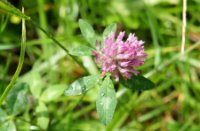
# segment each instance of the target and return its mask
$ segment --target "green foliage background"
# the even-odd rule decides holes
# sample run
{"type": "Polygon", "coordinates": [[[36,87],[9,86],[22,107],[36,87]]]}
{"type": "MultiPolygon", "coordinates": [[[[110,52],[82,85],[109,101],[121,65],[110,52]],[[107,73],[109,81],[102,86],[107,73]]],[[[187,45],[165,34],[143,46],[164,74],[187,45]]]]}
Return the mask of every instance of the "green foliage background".
{"type": "MultiPolygon", "coordinates": [[[[0,130],[4,131],[17,130],[21,131],[36,130],[65,131],[102,131],[106,130],[111,131],[131,131],[136,130],[141,131],[146,130],[150,131],[161,130],[177,131],[200,130],[200,80],[200,48],[199,44],[200,40],[200,0],[188,0],[187,7],[186,55],[181,58],[180,55],[181,40],[182,0],[79,0],[24,0],[20,1],[10,0],[8,1],[20,10],[23,5],[25,9],[25,14],[35,21],[43,28],[51,34],[68,49],[82,45],[87,45],[81,34],[78,24],[80,18],[88,21],[93,27],[98,34],[99,39],[105,27],[114,22],[118,24],[118,31],[125,30],[127,34],[131,32],[135,33],[139,38],[145,41],[145,49],[149,56],[147,60],[143,66],[139,68],[141,74],[147,77],[156,83],[156,88],[152,90],[143,92],[132,92],[116,84],[115,85],[117,91],[118,103],[113,119],[108,126],[104,126],[100,121],[95,109],[95,102],[99,88],[98,86],[83,96],[64,96],[63,93],[65,88],[75,80],[88,74],[98,74],[98,69],[94,63],[92,57],[85,56],[75,58],[85,66],[88,72],[85,71],[48,37],[34,26],[32,25],[30,21],[26,21],[27,43],[26,53],[22,71],[17,83],[13,88],[4,104],[0,110],[0,130]]],[[[0,27],[0,95],[10,81],[16,69],[19,58],[21,35],[21,19],[11,14],[8,15],[4,12],[0,10],[1,21],[0,27]]]]}

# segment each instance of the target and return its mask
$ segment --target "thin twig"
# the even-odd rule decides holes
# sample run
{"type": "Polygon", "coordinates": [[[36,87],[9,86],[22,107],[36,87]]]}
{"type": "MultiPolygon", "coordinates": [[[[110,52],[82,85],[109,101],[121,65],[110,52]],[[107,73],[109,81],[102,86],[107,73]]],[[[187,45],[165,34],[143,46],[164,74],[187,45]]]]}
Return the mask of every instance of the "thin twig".
{"type": "Polygon", "coordinates": [[[185,46],[185,40],[186,26],[187,22],[186,24],[186,16],[187,4],[187,0],[183,0],[183,6],[182,19],[182,39],[181,50],[181,54],[183,57],[185,46]]]}

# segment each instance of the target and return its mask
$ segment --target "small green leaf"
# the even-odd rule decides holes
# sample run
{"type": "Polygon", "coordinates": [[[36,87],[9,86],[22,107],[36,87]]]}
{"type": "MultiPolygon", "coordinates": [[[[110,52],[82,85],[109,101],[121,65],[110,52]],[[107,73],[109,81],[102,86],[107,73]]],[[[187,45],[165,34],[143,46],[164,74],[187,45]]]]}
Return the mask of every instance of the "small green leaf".
{"type": "Polygon", "coordinates": [[[126,80],[124,80],[121,76],[120,78],[120,82],[126,87],[132,90],[133,91],[140,91],[147,90],[151,89],[155,87],[155,84],[153,82],[146,78],[140,75],[133,75],[130,79],[126,80]]]}
{"type": "Polygon", "coordinates": [[[6,113],[5,111],[0,108],[0,131],[16,131],[16,127],[14,123],[11,119],[9,121],[8,117],[9,117],[6,113]]]}
{"type": "Polygon", "coordinates": [[[28,112],[26,112],[21,116],[20,117],[20,118],[15,119],[15,124],[17,128],[18,131],[30,131],[30,127],[32,126],[31,122],[32,118],[31,120],[32,116],[31,118],[30,112],[26,111],[28,112]]]}
{"type": "Polygon", "coordinates": [[[108,38],[106,37],[110,37],[109,36],[113,31],[115,33],[117,28],[117,24],[113,23],[111,24],[105,28],[104,32],[103,33],[103,39],[108,38]]]}
{"type": "Polygon", "coordinates": [[[99,75],[92,75],[88,76],[80,78],[72,83],[65,91],[65,95],[69,96],[74,95],[79,95],[83,94],[87,91],[95,86],[99,79],[99,75]]]}
{"type": "Polygon", "coordinates": [[[27,20],[30,20],[30,17],[25,15],[18,9],[13,6],[13,5],[6,1],[0,1],[0,10],[5,12],[6,13],[7,13],[18,16],[18,17],[23,18],[27,20]]]}
{"type": "Polygon", "coordinates": [[[117,104],[117,100],[115,91],[114,86],[109,76],[107,76],[103,82],[97,99],[96,104],[97,112],[99,115],[101,122],[105,124],[106,125],[111,121],[117,104]]]}
{"type": "Polygon", "coordinates": [[[92,47],[95,47],[96,42],[97,38],[94,30],[90,24],[84,20],[80,19],[79,22],[80,29],[82,34],[87,41],[92,47]]]}
{"type": "Polygon", "coordinates": [[[28,99],[27,95],[29,87],[26,83],[18,83],[14,85],[14,86],[9,93],[6,99],[5,104],[6,107],[8,111],[8,113],[15,115],[24,111],[28,108],[28,99]]]}
{"type": "Polygon", "coordinates": [[[39,105],[36,107],[36,111],[37,121],[37,125],[43,129],[44,130],[46,130],[48,126],[49,122],[49,115],[48,110],[45,104],[40,101],[39,105]]]}
{"type": "Polygon", "coordinates": [[[69,51],[70,54],[76,56],[83,56],[92,55],[92,53],[91,53],[93,49],[87,46],[83,45],[79,45],[78,47],[71,48],[69,51]]]}
{"type": "Polygon", "coordinates": [[[30,86],[30,90],[33,95],[35,98],[39,98],[41,94],[44,84],[44,82],[41,75],[38,71],[31,71],[31,72],[27,74],[24,76],[22,81],[25,82],[27,82],[30,86]]]}
{"type": "Polygon", "coordinates": [[[11,120],[1,123],[0,121],[0,131],[16,131],[16,127],[14,122],[11,120]]]}
{"type": "Polygon", "coordinates": [[[63,93],[64,89],[65,91],[66,85],[62,84],[58,84],[60,85],[54,85],[47,88],[42,94],[40,98],[40,100],[44,101],[45,102],[49,102],[55,100],[60,97],[63,93]]]}
{"type": "Polygon", "coordinates": [[[2,109],[0,107],[0,123],[4,122],[5,121],[7,116],[6,112],[2,109]]]}

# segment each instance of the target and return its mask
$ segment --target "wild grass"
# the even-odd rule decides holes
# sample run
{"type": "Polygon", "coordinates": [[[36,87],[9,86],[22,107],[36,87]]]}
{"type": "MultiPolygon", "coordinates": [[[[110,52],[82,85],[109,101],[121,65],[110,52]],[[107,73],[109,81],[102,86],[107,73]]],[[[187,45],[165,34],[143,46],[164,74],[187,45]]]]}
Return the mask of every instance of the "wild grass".
{"type": "MultiPolygon", "coordinates": [[[[134,0],[136,1],[128,0],[62,0],[57,1],[45,0],[30,1],[9,1],[20,10],[22,5],[25,7],[25,14],[29,16],[41,27],[47,32],[52,35],[50,38],[46,35],[29,21],[26,21],[27,40],[26,41],[27,47],[22,71],[17,82],[23,81],[29,84],[31,94],[29,103],[31,104],[28,110],[13,117],[8,117],[7,121],[12,121],[10,128],[16,127],[19,130],[29,130],[76,131],[102,131],[106,130],[111,131],[131,131],[135,130],[141,131],[145,130],[149,131],[162,130],[177,131],[200,130],[200,94],[200,14],[200,2],[197,0],[187,0],[187,27],[185,24],[183,31],[186,26],[185,35],[182,33],[182,13],[183,1],[179,0],[134,0]],[[45,101],[41,99],[41,95],[50,87],[60,85],[68,85],[78,78],[88,74],[94,74],[98,72],[97,67],[94,63],[92,57],[85,56],[81,57],[75,57],[75,61],[55,43],[57,41],[67,49],[82,44],[88,44],[81,35],[78,25],[78,19],[84,19],[91,23],[99,36],[105,27],[113,22],[118,23],[118,31],[123,30],[136,33],[139,38],[145,41],[145,49],[148,55],[148,59],[143,66],[139,68],[141,74],[155,82],[156,88],[152,90],[141,92],[132,92],[121,87],[117,88],[118,105],[112,121],[108,126],[104,126],[98,119],[98,116],[95,110],[95,103],[98,87],[83,96],[69,97],[63,95],[50,101],[45,101]],[[37,112],[39,107],[47,114],[40,116],[37,112]],[[181,55],[181,45],[183,53],[183,46],[184,44],[184,56],[181,55]],[[85,70],[77,63],[83,63],[85,70]],[[48,123],[38,123],[38,118],[43,122],[48,123]],[[53,42],[51,37],[56,40],[53,42]],[[46,129],[42,126],[47,125],[46,129]]],[[[0,44],[0,93],[1,95],[10,81],[16,69],[19,58],[21,35],[21,25],[19,18],[13,19],[17,16],[10,15],[7,21],[7,15],[0,10],[1,23],[0,44]]],[[[5,105],[1,108],[5,110],[5,105]]],[[[0,129],[3,125],[1,122],[0,129]]]]}

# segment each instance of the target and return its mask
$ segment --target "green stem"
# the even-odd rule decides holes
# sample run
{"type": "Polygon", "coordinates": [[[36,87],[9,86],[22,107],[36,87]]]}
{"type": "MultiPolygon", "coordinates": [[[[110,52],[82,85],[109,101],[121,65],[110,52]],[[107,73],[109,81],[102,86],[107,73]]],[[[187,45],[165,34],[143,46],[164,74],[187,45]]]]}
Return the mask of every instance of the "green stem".
{"type": "MultiPolygon", "coordinates": [[[[22,38],[21,45],[20,54],[19,63],[15,72],[9,84],[8,85],[0,98],[0,106],[1,106],[6,97],[16,81],[21,71],[24,60],[25,53],[26,43],[26,32],[25,23],[25,19],[22,19],[22,38]]],[[[22,8],[22,12],[25,12],[23,11],[24,9],[22,8]]]]}
{"type": "Polygon", "coordinates": [[[77,60],[75,56],[69,54],[69,51],[58,41],[54,38],[52,34],[49,33],[41,27],[35,22],[32,20],[30,20],[34,26],[38,28],[39,29],[44,33],[51,39],[56,43],[54,44],[56,44],[65,51],[67,55],[68,55],[77,63],[86,71],[87,74],[88,72],[88,71],[83,65],[80,61],[77,60]]]}
{"type": "MultiPolygon", "coordinates": [[[[6,79],[6,75],[8,71],[11,61],[11,55],[9,52],[7,60],[4,71],[3,72],[2,84],[1,82],[0,86],[3,87],[4,87],[6,83],[5,84],[6,79]]],[[[1,88],[0,91],[0,93],[1,91],[0,96],[2,92],[3,94],[3,88],[1,88]]]]}
{"type": "Polygon", "coordinates": [[[150,27],[151,34],[153,41],[153,42],[155,49],[155,54],[156,52],[154,63],[155,67],[156,67],[160,64],[161,52],[161,48],[159,44],[159,41],[157,35],[158,34],[157,29],[157,22],[153,16],[149,7],[147,5],[147,10],[146,10],[149,23],[149,27],[150,27]]]}

